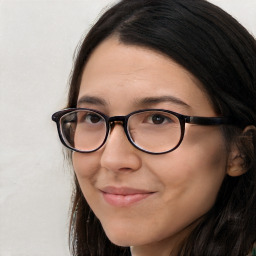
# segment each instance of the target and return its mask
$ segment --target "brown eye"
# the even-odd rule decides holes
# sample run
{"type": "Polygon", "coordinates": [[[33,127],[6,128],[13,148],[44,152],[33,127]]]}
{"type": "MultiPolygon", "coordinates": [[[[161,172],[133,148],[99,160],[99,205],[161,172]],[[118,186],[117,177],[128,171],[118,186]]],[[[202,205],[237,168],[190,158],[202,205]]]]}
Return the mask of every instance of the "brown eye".
{"type": "Polygon", "coordinates": [[[152,123],[157,124],[161,124],[165,122],[166,121],[166,117],[162,116],[163,115],[155,114],[157,115],[153,115],[152,118],[152,123]]]}
{"type": "Polygon", "coordinates": [[[92,113],[84,113],[80,112],[78,118],[78,122],[80,123],[93,124],[97,124],[101,122],[104,122],[104,119],[99,115],[92,113]]]}
{"type": "Polygon", "coordinates": [[[95,114],[88,114],[85,119],[85,121],[91,123],[95,124],[103,120],[102,119],[100,116],[99,116],[95,114]]]}
{"type": "Polygon", "coordinates": [[[170,123],[174,122],[173,121],[171,117],[171,116],[164,115],[159,113],[155,113],[150,115],[149,115],[146,120],[146,122],[151,124],[158,125],[170,123]]]}

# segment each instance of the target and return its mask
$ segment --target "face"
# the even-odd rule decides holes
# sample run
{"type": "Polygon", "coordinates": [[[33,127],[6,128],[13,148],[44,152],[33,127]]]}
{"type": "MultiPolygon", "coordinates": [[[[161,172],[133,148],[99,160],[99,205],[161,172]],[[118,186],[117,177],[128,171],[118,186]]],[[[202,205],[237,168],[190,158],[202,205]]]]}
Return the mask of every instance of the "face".
{"type": "MultiPolygon", "coordinates": [[[[117,124],[111,132],[105,145],[97,151],[92,153],[73,153],[73,163],[76,174],[83,193],[91,208],[100,221],[107,235],[112,242],[119,245],[139,247],[164,244],[170,245],[177,243],[178,238],[186,235],[195,222],[203,216],[213,205],[225,174],[227,155],[223,136],[219,126],[205,126],[186,124],[184,138],[180,146],[175,150],[167,154],[153,155],[140,151],[130,144],[121,125],[117,124]]],[[[84,107],[97,110],[109,116],[126,115],[139,109],[158,108],[174,111],[186,115],[212,117],[216,115],[198,80],[183,68],[168,58],[156,52],[145,48],[123,44],[115,38],[109,38],[99,45],[91,56],[83,72],[78,100],[78,107],[84,107]]]]}

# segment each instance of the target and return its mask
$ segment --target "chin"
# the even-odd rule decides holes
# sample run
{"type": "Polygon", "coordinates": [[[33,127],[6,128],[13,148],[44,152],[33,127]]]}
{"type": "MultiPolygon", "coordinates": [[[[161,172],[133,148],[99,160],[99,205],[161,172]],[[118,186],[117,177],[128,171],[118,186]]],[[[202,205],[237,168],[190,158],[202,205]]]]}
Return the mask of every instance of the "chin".
{"type": "Polygon", "coordinates": [[[131,230],[132,229],[128,229],[125,227],[115,227],[111,226],[113,227],[107,228],[103,227],[106,234],[109,240],[114,244],[118,246],[124,247],[128,247],[141,242],[142,238],[142,237],[135,233],[138,233],[131,230]]]}
{"type": "Polygon", "coordinates": [[[133,235],[128,234],[125,230],[122,230],[122,232],[116,232],[112,230],[110,232],[106,232],[106,234],[109,240],[114,244],[118,246],[124,247],[128,247],[132,245],[136,239],[136,236],[135,238],[133,233],[133,235]]]}

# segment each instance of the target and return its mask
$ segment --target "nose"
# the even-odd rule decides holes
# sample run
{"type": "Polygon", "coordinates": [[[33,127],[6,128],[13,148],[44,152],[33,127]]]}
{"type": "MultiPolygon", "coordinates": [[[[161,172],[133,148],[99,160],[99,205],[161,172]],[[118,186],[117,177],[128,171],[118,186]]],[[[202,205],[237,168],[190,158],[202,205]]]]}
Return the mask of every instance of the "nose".
{"type": "Polygon", "coordinates": [[[122,125],[120,122],[116,122],[112,127],[111,131],[107,140],[107,141],[102,150],[103,150],[101,157],[101,166],[109,170],[116,171],[134,171],[138,170],[141,166],[141,161],[140,154],[139,150],[134,147],[128,140],[125,133],[122,125]]]}

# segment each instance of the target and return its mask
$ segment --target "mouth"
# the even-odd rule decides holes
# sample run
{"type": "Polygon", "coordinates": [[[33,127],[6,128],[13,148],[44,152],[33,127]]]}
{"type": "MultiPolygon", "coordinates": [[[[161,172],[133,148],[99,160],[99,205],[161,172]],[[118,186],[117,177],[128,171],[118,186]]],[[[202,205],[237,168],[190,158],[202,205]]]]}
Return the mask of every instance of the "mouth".
{"type": "Polygon", "coordinates": [[[118,188],[114,187],[106,187],[101,190],[100,190],[102,194],[105,201],[109,204],[113,206],[120,207],[126,207],[130,206],[147,198],[154,194],[155,192],[148,191],[137,189],[125,187],[118,188]]]}

